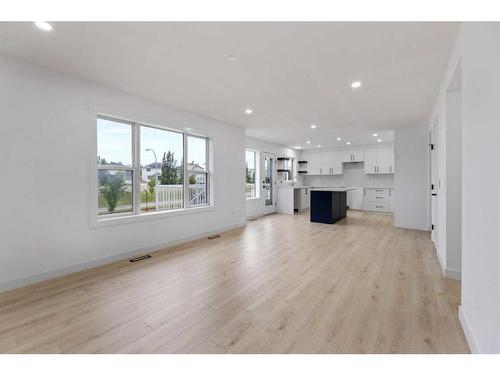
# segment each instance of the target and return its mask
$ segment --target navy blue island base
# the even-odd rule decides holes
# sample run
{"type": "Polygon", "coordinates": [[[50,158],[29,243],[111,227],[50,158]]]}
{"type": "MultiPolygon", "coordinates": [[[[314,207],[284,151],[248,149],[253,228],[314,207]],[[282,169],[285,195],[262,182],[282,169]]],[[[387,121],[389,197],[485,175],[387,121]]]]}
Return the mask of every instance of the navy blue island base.
{"type": "Polygon", "coordinates": [[[346,217],[347,207],[346,191],[318,190],[311,190],[310,213],[310,221],[319,223],[332,224],[346,217]]]}

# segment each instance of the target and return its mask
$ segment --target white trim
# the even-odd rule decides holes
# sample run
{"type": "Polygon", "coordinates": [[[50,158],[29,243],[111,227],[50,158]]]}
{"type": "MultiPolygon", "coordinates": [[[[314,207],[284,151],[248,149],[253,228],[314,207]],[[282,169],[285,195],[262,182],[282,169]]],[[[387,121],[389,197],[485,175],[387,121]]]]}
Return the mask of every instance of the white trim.
{"type": "Polygon", "coordinates": [[[459,307],[459,319],[470,350],[472,354],[478,354],[482,353],[477,343],[477,340],[475,339],[470,326],[467,319],[463,308],[461,304],[459,307]]]}
{"type": "Polygon", "coordinates": [[[125,251],[120,253],[79,263],[48,271],[9,281],[0,283],[0,292],[3,292],[55,278],[74,273],[91,268],[130,258],[131,257],[161,250],[181,244],[197,240],[216,234],[229,231],[234,229],[246,227],[246,222],[241,223],[216,229],[193,235],[179,238],[174,240],[125,251]]]}
{"type": "Polygon", "coordinates": [[[118,216],[98,218],[90,223],[89,228],[96,228],[123,224],[127,224],[144,221],[159,219],[184,215],[204,213],[205,212],[215,211],[215,205],[207,205],[207,206],[184,208],[174,210],[157,212],[143,213],[139,215],[130,214],[125,216],[118,216]]]}
{"type": "Polygon", "coordinates": [[[445,268],[444,271],[444,277],[452,279],[461,281],[461,271],[448,268],[445,268]]]}
{"type": "Polygon", "coordinates": [[[434,247],[436,248],[436,256],[444,277],[456,280],[461,280],[461,270],[457,270],[451,269],[446,267],[440,256],[439,250],[438,249],[434,243],[434,247]]]}
{"type": "Polygon", "coordinates": [[[436,256],[438,260],[439,265],[444,276],[445,270],[446,268],[444,263],[440,256],[439,249],[434,245],[436,249],[436,256]]]}

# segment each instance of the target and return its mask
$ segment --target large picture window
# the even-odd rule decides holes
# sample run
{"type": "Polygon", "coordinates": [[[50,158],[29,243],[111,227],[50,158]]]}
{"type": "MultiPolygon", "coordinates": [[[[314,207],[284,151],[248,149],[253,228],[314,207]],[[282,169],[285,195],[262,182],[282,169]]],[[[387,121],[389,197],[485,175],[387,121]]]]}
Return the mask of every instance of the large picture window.
{"type": "Polygon", "coordinates": [[[190,208],[209,205],[209,186],[210,178],[208,166],[208,138],[183,132],[102,117],[97,117],[97,176],[98,202],[97,213],[100,218],[137,215],[190,208]]]}
{"type": "Polygon", "coordinates": [[[256,151],[246,150],[245,153],[246,172],[245,173],[245,190],[246,198],[250,199],[251,198],[255,198],[258,196],[256,186],[256,151]]]}

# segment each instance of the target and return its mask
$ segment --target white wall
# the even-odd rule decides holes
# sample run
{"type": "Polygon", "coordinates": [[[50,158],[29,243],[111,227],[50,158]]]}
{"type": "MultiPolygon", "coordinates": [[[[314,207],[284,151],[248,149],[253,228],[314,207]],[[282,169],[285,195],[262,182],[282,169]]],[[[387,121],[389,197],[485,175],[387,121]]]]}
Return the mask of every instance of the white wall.
{"type": "Polygon", "coordinates": [[[306,185],[317,186],[343,186],[366,187],[381,187],[394,188],[394,174],[384,174],[378,175],[365,173],[364,164],[365,163],[360,162],[356,163],[343,163],[343,175],[329,176],[308,175],[304,176],[304,182],[306,185]]]}
{"type": "Polygon", "coordinates": [[[448,92],[446,96],[446,122],[445,126],[446,138],[446,166],[445,170],[446,178],[446,241],[445,276],[460,279],[461,275],[461,249],[462,245],[461,240],[462,218],[462,109],[462,94],[460,90],[448,92]]]}
{"type": "Polygon", "coordinates": [[[454,50],[451,56],[430,121],[446,118],[446,103],[447,91],[457,66],[461,63],[462,113],[462,270],[460,319],[471,350],[476,353],[500,353],[500,181],[500,47],[500,23],[463,23],[454,50]]]}
{"type": "Polygon", "coordinates": [[[417,127],[398,129],[395,132],[395,182],[394,187],[396,191],[394,206],[395,210],[394,215],[395,226],[405,228],[423,230],[429,230],[429,162],[428,129],[425,125],[421,127],[417,127]]]}
{"type": "MultiPolygon", "coordinates": [[[[294,159],[293,172],[293,177],[296,178],[296,183],[301,183],[300,176],[297,176],[297,164],[299,152],[289,148],[276,144],[267,142],[250,137],[246,137],[246,148],[256,151],[260,166],[262,168],[260,154],[262,152],[268,152],[280,156],[287,156],[294,159]]],[[[264,214],[264,197],[260,193],[259,198],[246,200],[246,218],[253,218],[261,216],[264,214]]],[[[260,183],[258,183],[256,187],[260,188],[260,183]]],[[[277,180],[278,184],[279,184],[283,181],[277,180]]],[[[257,176],[259,182],[261,178],[257,176]]],[[[260,171],[257,172],[258,175],[260,171]]]]}
{"type": "Polygon", "coordinates": [[[244,224],[246,217],[244,193],[244,161],[245,135],[243,129],[227,125],[171,107],[67,76],[53,71],[24,63],[9,57],[0,55],[0,105],[2,116],[0,131],[0,164],[2,168],[0,227],[0,289],[6,289],[127,256],[143,248],[152,249],[208,233],[244,224]],[[214,146],[214,195],[215,209],[200,213],[90,229],[89,207],[91,192],[90,178],[94,171],[96,143],[96,115],[99,113],[182,129],[189,127],[212,138],[214,146]]]}
{"type": "Polygon", "coordinates": [[[462,311],[476,342],[478,351],[485,353],[500,353],[500,104],[500,23],[467,23],[462,26],[462,65],[463,119],[462,226],[462,311]]]}

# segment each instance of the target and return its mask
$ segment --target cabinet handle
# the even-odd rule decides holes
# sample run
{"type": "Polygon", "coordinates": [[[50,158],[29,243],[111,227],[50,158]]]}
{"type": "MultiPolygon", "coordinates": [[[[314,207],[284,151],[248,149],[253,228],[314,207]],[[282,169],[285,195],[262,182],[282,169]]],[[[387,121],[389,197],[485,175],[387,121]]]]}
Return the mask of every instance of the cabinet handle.
{"type": "Polygon", "coordinates": [[[392,166],[390,166],[390,172],[392,172],[392,166]]]}
{"type": "Polygon", "coordinates": [[[320,168],[320,174],[322,174],[322,168],[320,168]]]}

